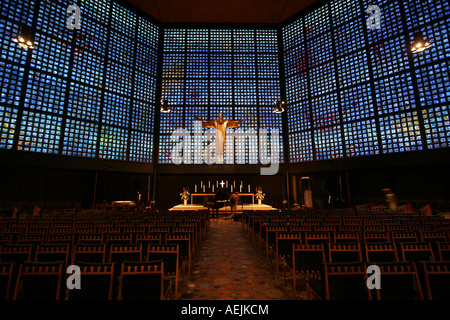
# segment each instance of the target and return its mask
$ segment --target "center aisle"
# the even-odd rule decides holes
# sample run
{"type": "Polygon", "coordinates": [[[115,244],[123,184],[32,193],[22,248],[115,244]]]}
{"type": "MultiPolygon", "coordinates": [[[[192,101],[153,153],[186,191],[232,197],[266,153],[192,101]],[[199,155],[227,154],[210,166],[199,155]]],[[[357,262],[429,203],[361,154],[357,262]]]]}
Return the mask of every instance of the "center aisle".
{"type": "Polygon", "coordinates": [[[186,287],[181,295],[179,300],[290,300],[291,298],[283,291],[283,287],[276,282],[270,269],[262,258],[258,254],[243,232],[241,223],[224,218],[211,219],[210,227],[207,238],[200,249],[199,256],[195,265],[193,273],[186,283],[186,287]]]}

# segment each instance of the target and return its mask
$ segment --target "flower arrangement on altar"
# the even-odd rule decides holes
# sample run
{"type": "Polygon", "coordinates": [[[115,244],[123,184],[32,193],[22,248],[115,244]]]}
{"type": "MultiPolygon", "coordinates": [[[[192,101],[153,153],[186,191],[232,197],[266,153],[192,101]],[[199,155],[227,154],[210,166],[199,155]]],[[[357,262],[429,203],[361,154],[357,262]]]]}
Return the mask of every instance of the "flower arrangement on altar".
{"type": "Polygon", "coordinates": [[[189,188],[185,188],[184,186],[183,191],[184,192],[180,193],[181,200],[182,200],[186,201],[189,200],[190,193],[189,192],[189,188]]]}
{"type": "Polygon", "coordinates": [[[265,194],[263,192],[262,187],[257,187],[256,190],[255,198],[258,200],[264,200],[265,196],[265,194]]]}

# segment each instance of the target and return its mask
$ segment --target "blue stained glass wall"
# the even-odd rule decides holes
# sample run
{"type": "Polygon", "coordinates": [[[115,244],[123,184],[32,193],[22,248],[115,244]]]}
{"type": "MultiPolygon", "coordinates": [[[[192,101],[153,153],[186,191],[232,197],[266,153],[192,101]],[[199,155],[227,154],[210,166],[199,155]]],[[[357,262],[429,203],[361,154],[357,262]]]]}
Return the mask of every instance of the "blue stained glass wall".
{"type": "MultiPolygon", "coordinates": [[[[243,29],[190,29],[168,28],[164,30],[164,39],[161,94],[173,111],[167,114],[161,114],[159,150],[159,163],[172,164],[171,152],[175,143],[170,138],[175,129],[185,128],[193,134],[195,116],[204,120],[217,118],[219,112],[223,113],[226,119],[243,119],[247,120],[239,125],[243,131],[263,129],[279,129],[281,158],[280,162],[284,161],[282,138],[282,116],[273,112],[276,101],[280,100],[281,92],[277,30],[243,29]]],[[[235,147],[247,147],[246,159],[239,159],[239,163],[256,164],[259,160],[258,153],[248,151],[258,149],[257,143],[251,139],[241,140],[236,138],[235,147]]],[[[225,153],[225,163],[238,163],[238,159],[227,153],[227,147],[225,153]]],[[[194,158],[194,148],[206,148],[209,139],[204,139],[203,145],[193,147],[192,158],[194,158]]],[[[215,143],[210,144],[214,149],[215,143]]]]}
{"type": "Polygon", "coordinates": [[[80,0],[76,1],[60,0],[6,0],[1,2],[0,17],[0,79],[2,83],[0,102],[0,119],[1,133],[0,148],[70,156],[152,163],[157,64],[159,29],[157,25],[120,4],[109,0],[80,0]],[[34,29],[35,50],[23,50],[11,40],[24,28],[34,29]],[[67,7],[76,3],[81,9],[81,30],[69,30],[66,23],[69,17],[67,7]]]}
{"type": "Polygon", "coordinates": [[[450,98],[450,84],[449,80],[450,58],[449,34],[450,26],[450,1],[382,0],[378,1],[360,0],[331,0],[292,19],[282,27],[285,82],[286,86],[289,151],[291,163],[433,149],[449,147],[450,124],[448,110],[450,98]],[[414,36],[420,30],[433,45],[428,51],[413,55],[409,50],[414,36]],[[381,29],[368,29],[367,22],[369,15],[366,11],[369,5],[379,5],[381,14],[381,29]]]}

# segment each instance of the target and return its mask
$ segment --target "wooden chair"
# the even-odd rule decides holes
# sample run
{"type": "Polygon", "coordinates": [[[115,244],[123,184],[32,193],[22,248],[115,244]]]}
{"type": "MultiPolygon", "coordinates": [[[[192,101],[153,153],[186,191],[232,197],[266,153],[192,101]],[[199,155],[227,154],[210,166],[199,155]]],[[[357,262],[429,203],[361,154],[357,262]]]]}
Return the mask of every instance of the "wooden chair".
{"type": "Polygon", "coordinates": [[[380,268],[381,282],[381,289],[374,289],[375,291],[377,300],[423,300],[423,293],[415,263],[405,262],[383,262],[376,265],[380,268]]]}
{"type": "Polygon", "coordinates": [[[425,284],[426,300],[450,300],[450,294],[449,290],[450,284],[450,261],[445,261],[433,262],[427,261],[422,263],[424,272],[425,284]]]}
{"type": "Polygon", "coordinates": [[[328,243],[329,261],[327,261],[331,263],[344,262],[350,262],[363,261],[361,247],[359,241],[354,243],[328,243]]]}
{"type": "Polygon", "coordinates": [[[443,243],[438,243],[438,247],[439,261],[450,261],[450,242],[441,242],[443,243]]]}
{"type": "Polygon", "coordinates": [[[68,265],[70,255],[70,251],[69,244],[42,244],[37,247],[35,258],[34,262],[48,262],[63,261],[64,263],[63,267],[68,265]]]}
{"type": "Polygon", "coordinates": [[[353,263],[324,263],[324,274],[323,279],[311,281],[307,283],[307,295],[309,299],[328,300],[372,300],[372,294],[367,285],[367,280],[368,276],[366,272],[367,269],[365,264],[361,262],[357,262],[353,263]]]}
{"type": "Polygon", "coordinates": [[[175,287],[174,292],[175,299],[178,297],[178,291],[180,280],[180,275],[182,276],[181,280],[183,284],[185,281],[185,265],[184,261],[180,262],[179,245],[177,244],[149,244],[148,247],[145,261],[153,261],[162,260],[164,263],[164,274],[167,279],[172,279],[175,287]]]}
{"type": "Polygon", "coordinates": [[[106,243],[107,245],[116,244],[132,244],[133,242],[133,238],[131,233],[126,234],[122,233],[110,233],[106,235],[106,243]]]}
{"type": "Polygon", "coordinates": [[[273,255],[275,255],[275,251],[277,235],[280,232],[286,232],[286,227],[284,226],[273,226],[267,225],[266,230],[265,238],[262,243],[264,244],[266,253],[266,258],[269,262],[269,258],[273,255]]]}
{"type": "Polygon", "coordinates": [[[284,276],[286,283],[286,272],[288,269],[292,269],[293,263],[293,254],[292,256],[293,251],[292,249],[294,244],[301,244],[302,242],[301,234],[297,232],[277,232],[276,237],[275,254],[276,260],[275,265],[276,263],[276,274],[278,278],[279,272],[279,267],[282,262],[283,266],[284,276]]]}
{"type": "Polygon", "coordinates": [[[13,298],[13,300],[60,300],[61,298],[63,263],[61,262],[50,263],[28,262],[20,265],[15,287],[13,298]]]}
{"type": "Polygon", "coordinates": [[[402,242],[401,244],[402,260],[405,261],[415,262],[424,261],[435,261],[434,254],[430,243],[426,242],[418,242],[414,243],[402,242]]]}
{"type": "Polygon", "coordinates": [[[376,242],[380,242],[384,243],[386,242],[390,242],[390,234],[386,231],[364,231],[362,234],[363,242],[373,243],[376,242]]]}
{"type": "Polygon", "coordinates": [[[172,283],[169,281],[165,281],[164,270],[164,262],[151,262],[131,263],[123,262],[121,266],[118,295],[118,300],[167,300],[171,297],[172,283]]]}
{"type": "Polygon", "coordinates": [[[15,282],[14,281],[14,273],[15,267],[14,269],[15,262],[3,262],[5,263],[0,263],[0,296],[0,300],[8,300],[11,298],[12,290],[12,286],[15,282]]]}
{"type": "Polygon", "coordinates": [[[166,244],[178,244],[179,246],[180,258],[182,262],[184,262],[187,266],[188,271],[188,275],[190,275],[193,261],[192,262],[191,239],[191,234],[189,233],[170,233],[166,235],[166,244]]]}
{"type": "Polygon", "coordinates": [[[365,254],[366,262],[369,263],[392,262],[398,262],[399,260],[397,250],[394,244],[390,242],[384,242],[386,243],[381,242],[369,243],[365,242],[365,254]]]}
{"type": "Polygon", "coordinates": [[[120,265],[124,261],[138,261],[136,262],[142,261],[142,244],[113,244],[110,246],[109,257],[108,262],[114,262],[120,265]]]}
{"type": "Polygon", "coordinates": [[[18,265],[27,261],[32,261],[33,245],[31,244],[3,244],[0,249],[0,256],[2,262],[16,262],[18,265]]]}
{"type": "Polygon", "coordinates": [[[429,242],[431,245],[435,257],[439,257],[438,243],[442,243],[446,242],[446,237],[445,232],[441,231],[420,231],[419,234],[420,241],[425,242],[429,242]]]}
{"type": "Polygon", "coordinates": [[[293,284],[294,298],[296,297],[297,283],[297,275],[303,276],[306,281],[315,278],[320,278],[322,274],[323,268],[323,264],[325,261],[325,252],[323,243],[314,245],[303,244],[297,245],[293,245],[293,264],[292,268],[293,284]]]}
{"type": "Polygon", "coordinates": [[[155,233],[153,234],[138,234],[136,235],[136,239],[134,243],[138,244],[142,244],[143,252],[143,257],[145,257],[147,253],[146,251],[150,243],[151,244],[162,244],[161,234],[159,233],[155,233]]]}
{"type": "Polygon", "coordinates": [[[360,242],[360,235],[358,232],[354,231],[355,232],[335,232],[333,236],[334,243],[353,243],[360,242]]]}
{"type": "Polygon", "coordinates": [[[77,264],[82,262],[89,263],[106,263],[106,244],[78,244],[74,246],[72,257],[72,264],[77,264]]]}
{"type": "MultiPolygon", "coordinates": [[[[81,281],[81,289],[72,289],[66,288],[65,300],[113,300],[114,296],[113,285],[114,285],[115,263],[105,263],[85,262],[77,261],[77,265],[80,269],[81,281]]],[[[100,247],[105,245],[96,245],[100,247]]]]}

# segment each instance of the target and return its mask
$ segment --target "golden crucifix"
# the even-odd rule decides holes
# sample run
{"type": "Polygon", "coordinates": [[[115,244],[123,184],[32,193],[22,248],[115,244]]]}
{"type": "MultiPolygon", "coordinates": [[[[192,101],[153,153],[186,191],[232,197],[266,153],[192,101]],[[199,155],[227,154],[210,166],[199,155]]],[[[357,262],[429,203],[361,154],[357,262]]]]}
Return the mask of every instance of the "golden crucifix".
{"type": "Polygon", "coordinates": [[[217,163],[223,163],[224,157],[224,148],[226,132],[226,128],[238,128],[239,124],[246,119],[238,120],[223,120],[223,113],[218,114],[219,119],[211,120],[202,120],[196,115],[195,119],[202,122],[203,128],[215,128],[216,134],[216,147],[217,163]]]}

